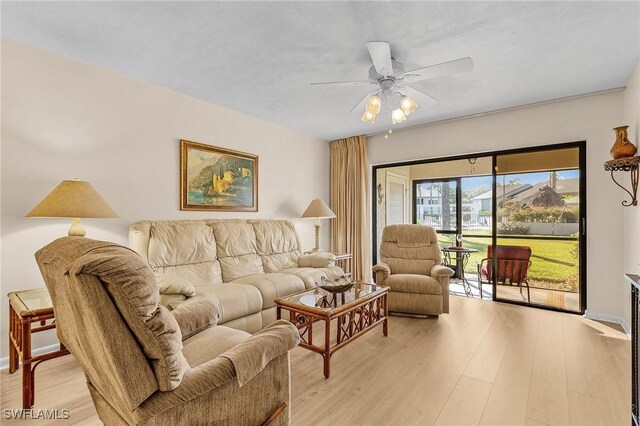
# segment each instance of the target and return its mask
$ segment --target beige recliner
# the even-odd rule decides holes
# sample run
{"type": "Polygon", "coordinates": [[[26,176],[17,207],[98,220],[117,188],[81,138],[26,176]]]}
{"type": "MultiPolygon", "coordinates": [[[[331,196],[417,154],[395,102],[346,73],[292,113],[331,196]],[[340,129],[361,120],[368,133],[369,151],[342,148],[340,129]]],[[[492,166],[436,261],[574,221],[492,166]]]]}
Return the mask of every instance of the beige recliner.
{"type": "Polygon", "coordinates": [[[435,229],[429,226],[422,225],[403,224],[384,227],[380,249],[380,257],[382,262],[373,267],[376,283],[389,287],[388,300],[390,312],[419,316],[430,315],[437,315],[449,312],[449,280],[455,271],[441,264],[442,260],[435,229]]]}
{"type": "Polygon", "coordinates": [[[79,237],[63,237],[36,252],[36,258],[53,302],[59,339],[75,357],[87,377],[87,384],[99,417],[106,425],[171,425],[220,424],[257,425],[270,418],[272,424],[285,425],[290,423],[290,396],[289,351],[299,343],[299,333],[293,325],[285,321],[277,321],[253,335],[223,326],[215,325],[220,315],[210,301],[186,302],[172,312],[158,303],[159,293],[155,275],[144,260],[131,250],[116,244],[79,237]]]}

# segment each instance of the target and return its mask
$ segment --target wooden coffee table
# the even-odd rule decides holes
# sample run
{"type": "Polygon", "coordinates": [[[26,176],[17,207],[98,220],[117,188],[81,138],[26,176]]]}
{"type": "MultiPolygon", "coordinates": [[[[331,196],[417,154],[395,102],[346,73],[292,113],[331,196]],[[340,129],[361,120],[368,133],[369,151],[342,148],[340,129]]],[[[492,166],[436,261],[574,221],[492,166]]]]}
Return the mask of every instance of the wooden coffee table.
{"type": "Polygon", "coordinates": [[[298,328],[301,338],[300,346],[322,355],[324,359],[324,374],[326,378],[330,378],[330,359],[334,353],[379,324],[383,324],[383,335],[388,336],[388,309],[387,298],[388,288],[364,283],[356,283],[353,288],[344,293],[331,293],[319,288],[307,290],[274,300],[277,306],[277,318],[281,319],[282,309],[289,310],[289,320],[298,328]],[[324,346],[318,346],[313,344],[313,324],[317,321],[324,321],[324,346]],[[331,342],[331,322],[336,319],[336,337],[335,342],[331,342]]]}

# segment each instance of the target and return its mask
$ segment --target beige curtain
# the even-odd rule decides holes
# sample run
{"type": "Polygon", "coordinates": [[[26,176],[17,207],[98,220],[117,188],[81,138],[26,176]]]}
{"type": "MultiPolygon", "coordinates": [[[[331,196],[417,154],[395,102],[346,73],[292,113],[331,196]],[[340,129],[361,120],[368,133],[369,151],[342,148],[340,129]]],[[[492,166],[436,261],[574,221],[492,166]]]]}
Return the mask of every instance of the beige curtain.
{"type": "Polygon", "coordinates": [[[332,220],[331,235],[332,251],[338,253],[352,253],[352,273],[355,280],[368,280],[370,276],[370,266],[367,212],[368,186],[368,165],[365,142],[366,136],[357,136],[330,142],[330,196],[331,208],[337,217],[332,220]]]}

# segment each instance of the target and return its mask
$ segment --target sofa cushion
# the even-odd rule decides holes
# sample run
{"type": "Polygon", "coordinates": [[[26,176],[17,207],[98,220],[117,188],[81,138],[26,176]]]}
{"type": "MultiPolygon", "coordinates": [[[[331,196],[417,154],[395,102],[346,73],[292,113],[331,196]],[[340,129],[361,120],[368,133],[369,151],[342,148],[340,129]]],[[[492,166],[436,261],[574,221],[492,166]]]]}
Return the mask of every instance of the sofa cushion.
{"type": "Polygon", "coordinates": [[[304,283],[306,289],[310,289],[316,287],[316,284],[321,284],[321,277],[324,277],[330,280],[333,280],[344,274],[341,268],[334,266],[326,268],[320,268],[302,267],[282,269],[279,272],[283,274],[290,274],[299,277],[304,283]]]}
{"type": "Polygon", "coordinates": [[[194,368],[215,358],[250,337],[249,333],[223,326],[213,326],[187,339],[183,343],[184,346],[183,353],[192,368],[194,368]]]}
{"type": "Polygon", "coordinates": [[[178,276],[173,275],[169,274],[161,274],[157,279],[160,294],[181,294],[190,297],[196,294],[195,288],[192,283],[178,276]]]}
{"type": "Polygon", "coordinates": [[[239,220],[227,220],[229,221],[211,222],[211,226],[216,237],[219,258],[224,282],[229,282],[240,277],[253,274],[264,273],[262,263],[257,253],[256,236],[253,227],[245,221],[239,220]]]}
{"type": "Polygon", "coordinates": [[[292,223],[284,220],[254,220],[248,222],[253,226],[256,238],[257,247],[257,251],[262,261],[265,272],[276,272],[282,269],[294,267],[298,266],[298,259],[301,255],[299,241],[294,227],[292,223]]]}
{"type": "Polygon", "coordinates": [[[202,283],[222,282],[221,268],[217,258],[217,246],[213,230],[202,221],[177,221],[175,222],[151,222],[148,251],[147,256],[149,264],[159,277],[163,275],[174,275],[190,281],[195,285],[202,283]]]}
{"type": "MultiPolygon", "coordinates": [[[[263,301],[260,291],[256,288],[252,286],[232,284],[224,283],[226,284],[205,284],[196,287],[197,296],[195,298],[204,298],[212,302],[220,314],[220,318],[219,325],[251,314],[258,313],[262,310],[263,301]]],[[[175,302],[172,307],[177,306],[179,302],[175,302]]],[[[186,303],[190,302],[193,298],[187,299],[186,303]]]]}
{"type": "Polygon", "coordinates": [[[275,306],[274,300],[279,297],[285,296],[305,289],[305,285],[302,280],[297,275],[278,273],[267,273],[265,274],[257,274],[242,277],[232,281],[231,283],[241,285],[249,285],[255,287],[260,291],[263,301],[262,309],[266,309],[275,306]]]}
{"type": "Polygon", "coordinates": [[[424,275],[404,274],[392,274],[384,280],[384,286],[388,286],[392,292],[411,293],[417,293],[442,295],[442,287],[439,281],[429,276],[424,275]]]}

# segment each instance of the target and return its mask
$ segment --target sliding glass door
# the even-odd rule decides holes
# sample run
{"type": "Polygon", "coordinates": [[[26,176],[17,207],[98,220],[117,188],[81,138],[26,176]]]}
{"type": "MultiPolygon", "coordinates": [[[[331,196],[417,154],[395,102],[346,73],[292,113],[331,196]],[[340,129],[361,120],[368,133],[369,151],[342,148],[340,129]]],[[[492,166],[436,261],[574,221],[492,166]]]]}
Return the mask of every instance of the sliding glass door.
{"type": "Polygon", "coordinates": [[[432,226],[436,229],[444,257],[456,270],[450,288],[452,294],[462,295],[582,313],[586,305],[586,286],[585,209],[586,203],[585,142],[573,143],[490,153],[380,167],[374,167],[374,195],[377,205],[374,211],[374,258],[378,255],[376,240],[380,242],[382,230],[388,224],[410,222],[432,226]],[[404,199],[411,202],[411,213],[405,216],[401,207],[406,205],[404,199]]]}
{"type": "Polygon", "coordinates": [[[496,196],[494,202],[496,207],[495,246],[490,247],[489,260],[481,268],[482,279],[493,281],[495,299],[556,308],[572,312],[581,312],[581,284],[582,218],[583,175],[580,166],[580,149],[576,147],[566,149],[540,150],[501,155],[496,155],[495,192],[496,196]]]}

